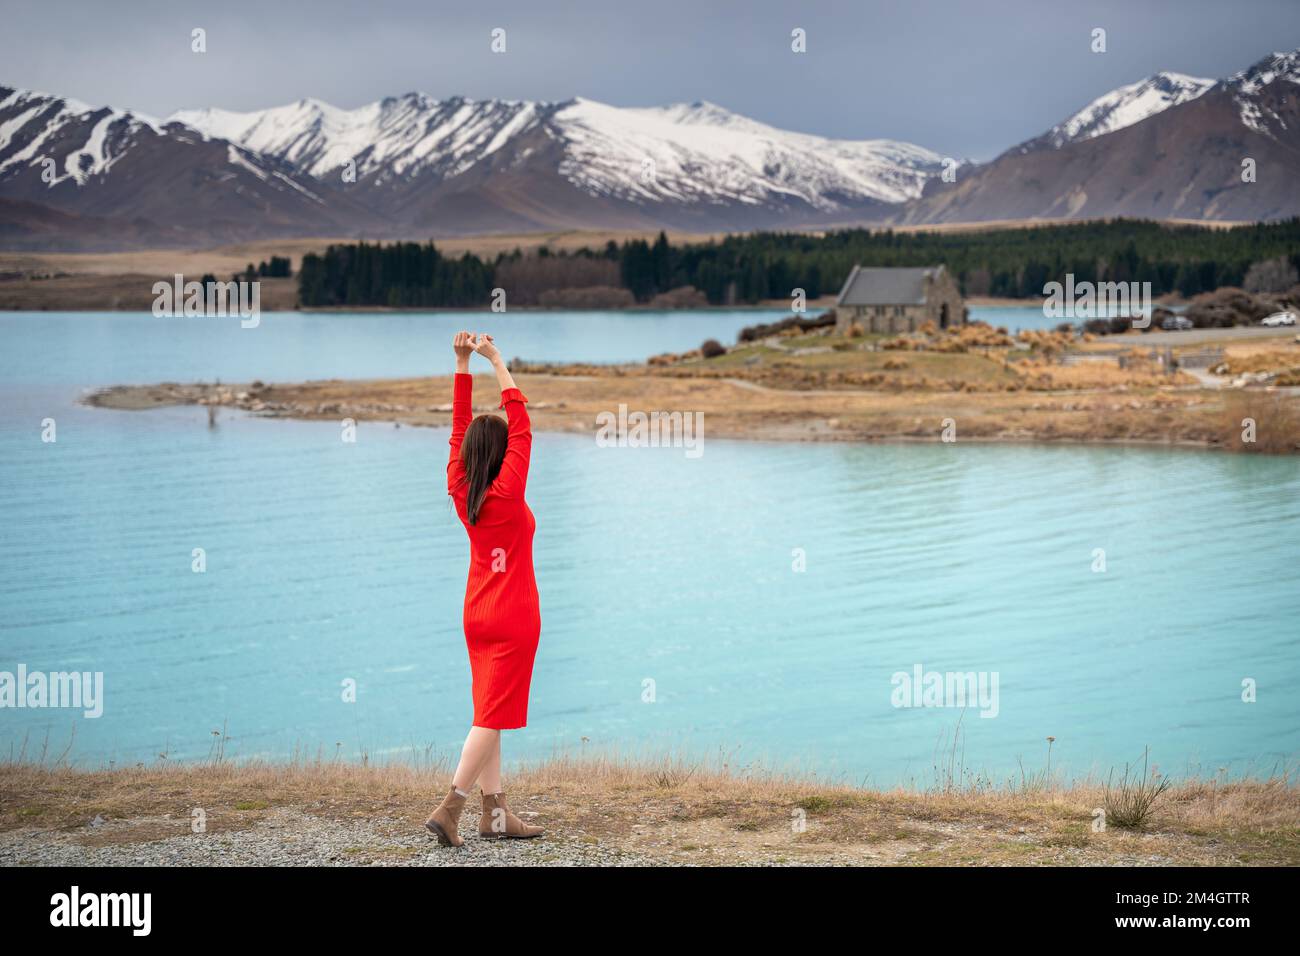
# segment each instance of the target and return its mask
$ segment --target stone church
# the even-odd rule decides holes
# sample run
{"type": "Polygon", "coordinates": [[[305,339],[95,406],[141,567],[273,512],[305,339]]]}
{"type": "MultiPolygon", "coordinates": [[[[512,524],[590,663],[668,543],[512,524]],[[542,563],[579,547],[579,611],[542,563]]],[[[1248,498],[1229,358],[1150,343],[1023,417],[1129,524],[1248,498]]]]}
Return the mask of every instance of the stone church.
{"type": "Polygon", "coordinates": [[[855,322],[867,333],[894,333],[915,331],[929,320],[941,330],[965,323],[965,308],[957,282],[943,265],[923,268],[854,267],[840,291],[836,305],[836,332],[844,335],[855,322]]]}

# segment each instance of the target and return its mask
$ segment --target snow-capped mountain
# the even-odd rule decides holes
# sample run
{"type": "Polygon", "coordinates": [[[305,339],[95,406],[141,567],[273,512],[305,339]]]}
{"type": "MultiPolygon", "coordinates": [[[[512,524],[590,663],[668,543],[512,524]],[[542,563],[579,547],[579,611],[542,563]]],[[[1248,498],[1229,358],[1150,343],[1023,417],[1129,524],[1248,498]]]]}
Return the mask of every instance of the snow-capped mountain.
{"type": "Polygon", "coordinates": [[[1022,152],[1038,148],[1058,149],[1067,144],[1100,136],[1131,126],[1167,109],[1195,99],[1215,85],[1216,81],[1172,72],[1161,72],[1143,80],[1120,87],[1098,98],[1042,135],[1020,146],[1022,152]]]}
{"type": "Polygon", "coordinates": [[[398,97],[390,97],[354,110],[343,110],[313,98],[261,111],[239,113],[217,109],[181,110],[169,117],[211,137],[224,139],[284,161],[317,178],[338,178],[349,162],[353,162],[358,180],[373,177],[405,179],[428,173],[444,177],[454,176],[500,149],[510,138],[535,126],[549,105],[503,101],[474,102],[460,98],[438,101],[417,92],[398,97]]]}
{"type": "Polygon", "coordinates": [[[929,181],[921,199],[903,204],[893,221],[912,224],[1020,219],[1072,219],[1122,217],[1248,221],[1300,216],[1300,212],[1300,51],[1271,54],[1242,72],[1213,83],[1168,73],[1113,91],[1039,137],[1011,149],[989,163],[962,171],[955,182],[929,181]]]}
{"type": "Polygon", "coordinates": [[[897,203],[919,195],[926,179],[941,168],[942,157],[921,147],[884,140],[848,142],[779,130],[704,102],[656,108],[619,108],[580,98],[560,104],[454,98],[441,101],[413,93],[345,111],[313,99],[249,114],[214,110],[182,110],[169,119],[284,161],[318,178],[335,177],[351,161],[357,178],[372,187],[408,183],[422,176],[446,181],[502,154],[524,163],[529,156],[516,145],[539,134],[559,145],[558,176],[590,197],[634,204],[780,206],[803,205],[824,214],[844,213],[863,203],[897,203]]]}
{"type": "Polygon", "coordinates": [[[453,98],[440,101],[416,92],[345,110],[311,99],[261,111],[183,110],[164,120],[15,88],[0,87],[0,244],[12,248],[102,248],[135,244],[189,244],[278,236],[365,236],[379,239],[563,229],[672,229],[705,232],[876,222],[914,223],[1125,216],[1245,220],[1300,215],[1300,51],[1274,54],[1219,82],[1167,71],[1117,89],[987,164],[958,166],[955,183],[938,176],[947,160],[919,146],[882,139],[836,140],[778,129],[707,102],[627,109],[580,98],[558,103],[453,98]]]}
{"type": "Polygon", "coordinates": [[[56,144],[77,145],[61,155],[62,162],[51,166],[42,165],[47,185],[56,185],[67,180],[83,186],[93,177],[106,174],[142,134],[161,135],[162,131],[158,121],[144,115],[105,107],[97,108],[73,99],[55,97],[37,92],[0,88],[0,175],[44,158],[56,144]],[[19,135],[30,127],[31,133],[23,138],[19,135]]]}
{"type": "Polygon", "coordinates": [[[9,246],[57,241],[38,228],[41,218],[63,231],[77,228],[77,220],[95,221],[93,247],[134,242],[187,243],[279,234],[300,230],[317,233],[346,228],[366,211],[317,189],[317,182],[272,158],[223,140],[207,140],[196,130],[126,110],[90,106],[76,100],[0,86],[0,198],[23,212],[0,221],[0,235],[9,246]]]}
{"type": "Polygon", "coordinates": [[[1295,142],[1297,130],[1294,124],[1295,109],[1289,109],[1300,92],[1300,50],[1287,53],[1276,52],[1244,70],[1222,81],[1215,87],[1231,97],[1237,107],[1242,123],[1253,131],[1277,140],[1288,138],[1295,142]],[[1288,113],[1293,120],[1290,126],[1287,122],[1288,113]]]}
{"type": "MultiPolygon", "coordinates": [[[[705,102],[654,108],[618,108],[582,98],[558,103],[455,99],[438,100],[416,92],[345,110],[311,98],[261,111],[181,110],[164,121],[15,89],[0,88],[0,199],[48,205],[62,214],[117,220],[148,221],[161,240],[192,241],[196,229],[224,239],[242,230],[249,235],[286,234],[397,236],[570,228],[677,228],[701,231],[797,226],[877,219],[892,206],[920,195],[925,181],[942,170],[942,157],[918,146],[886,140],[841,141],[777,129],[705,102]]],[[[21,230],[31,231],[32,209],[24,208],[21,230]]]]}
{"type": "Polygon", "coordinates": [[[595,192],[635,202],[732,202],[757,205],[778,197],[834,214],[861,202],[897,203],[919,196],[925,181],[942,169],[943,157],[919,146],[887,140],[839,141],[779,130],[705,102],[644,109],[620,109],[580,98],[561,107],[554,115],[552,126],[567,144],[567,156],[559,171],[572,183],[595,192]]]}

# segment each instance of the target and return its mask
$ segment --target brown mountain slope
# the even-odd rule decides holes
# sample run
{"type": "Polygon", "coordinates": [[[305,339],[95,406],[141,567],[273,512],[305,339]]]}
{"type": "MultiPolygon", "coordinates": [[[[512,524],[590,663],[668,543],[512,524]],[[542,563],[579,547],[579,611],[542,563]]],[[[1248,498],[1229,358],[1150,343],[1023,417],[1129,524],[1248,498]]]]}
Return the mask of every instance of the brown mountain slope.
{"type": "Polygon", "coordinates": [[[988,164],[961,171],[957,183],[930,182],[921,198],[905,206],[893,221],[907,224],[980,221],[1016,218],[1079,219],[1123,216],[1164,219],[1263,220],[1300,215],[1300,85],[1279,81],[1257,93],[1250,105],[1264,118],[1255,129],[1243,121],[1238,93],[1224,84],[1195,100],[1169,109],[1134,125],[1097,138],[1071,143],[1059,149],[1022,152],[1014,148],[988,164]],[[1247,159],[1254,160],[1255,182],[1243,182],[1243,163],[1247,159]]]}

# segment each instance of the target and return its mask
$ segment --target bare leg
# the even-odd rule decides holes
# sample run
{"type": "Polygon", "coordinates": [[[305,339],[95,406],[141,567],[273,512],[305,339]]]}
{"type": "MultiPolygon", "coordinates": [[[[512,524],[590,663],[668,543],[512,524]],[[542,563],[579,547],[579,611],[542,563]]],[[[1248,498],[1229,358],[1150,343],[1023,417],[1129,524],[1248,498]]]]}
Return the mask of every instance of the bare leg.
{"type": "Polygon", "coordinates": [[[501,751],[500,742],[501,736],[499,732],[496,737],[495,745],[491,756],[481,771],[478,780],[482,793],[490,795],[502,792],[501,777],[501,751]]]}
{"type": "Polygon", "coordinates": [[[495,753],[499,762],[499,745],[500,731],[488,728],[472,726],[463,746],[461,758],[453,778],[453,786],[462,793],[468,793],[492,758],[495,753]]]}

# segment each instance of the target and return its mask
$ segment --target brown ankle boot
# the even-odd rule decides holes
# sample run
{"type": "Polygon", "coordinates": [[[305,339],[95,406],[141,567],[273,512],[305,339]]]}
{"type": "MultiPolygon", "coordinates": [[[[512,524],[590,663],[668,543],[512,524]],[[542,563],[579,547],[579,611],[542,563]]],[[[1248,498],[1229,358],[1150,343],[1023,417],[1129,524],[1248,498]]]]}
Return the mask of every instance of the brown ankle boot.
{"type": "Polygon", "coordinates": [[[440,845],[444,846],[461,847],[463,842],[458,833],[458,825],[467,797],[457,793],[453,785],[447,794],[425,823],[425,827],[436,836],[440,845]]]}
{"type": "Polygon", "coordinates": [[[495,794],[483,793],[482,798],[482,811],[478,827],[480,837],[489,839],[502,838],[516,838],[523,839],[539,837],[543,832],[543,827],[526,824],[510,811],[506,804],[504,792],[495,794]]]}

